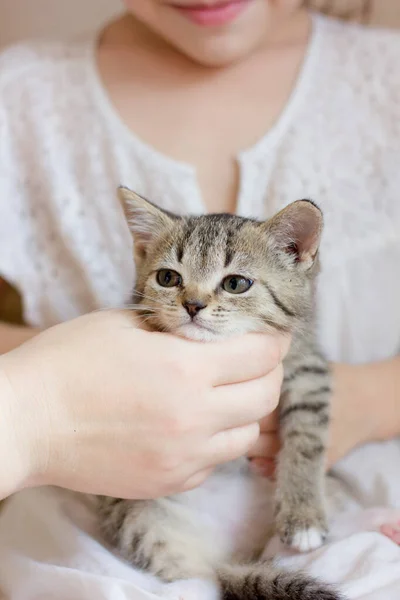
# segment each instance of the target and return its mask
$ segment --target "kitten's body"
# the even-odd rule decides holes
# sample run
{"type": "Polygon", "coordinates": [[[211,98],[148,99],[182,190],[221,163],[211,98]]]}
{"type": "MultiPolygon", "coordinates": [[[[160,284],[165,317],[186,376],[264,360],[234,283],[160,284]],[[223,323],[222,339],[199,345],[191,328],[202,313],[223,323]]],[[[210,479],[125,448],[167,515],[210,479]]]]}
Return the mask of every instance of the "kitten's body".
{"type": "Polygon", "coordinates": [[[106,535],[128,561],[141,568],[149,570],[167,581],[187,578],[189,572],[192,577],[213,578],[215,566],[235,562],[246,562],[260,556],[270,535],[273,521],[273,485],[267,479],[252,476],[246,459],[240,459],[221,466],[199,487],[193,490],[151,502],[143,501],[126,502],[115,505],[112,499],[103,499],[100,511],[102,528],[106,535]],[[117,531],[116,524],[124,513],[132,515],[131,528],[125,523],[123,535],[117,531]],[[143,528],[138,537],[138,523],[143,517],[143,528]],[[159,543],[168,539],[168,544],[163,549],[159,543]],[[155,536],[155,528],[160,534],[155,536]]]}
{"type": "Polygon", "coordinates": [[[315,345],[313,322],[313,290],[317,264],[317,252],[322,223],[319,209],[305,201],[294,203],[266,224],[227,215],[215,215],[182,219],[165,213],[131,192],[123,189],[122,194],[128,220],[135,237],[135,255],[137,270],[137,295],[149,327],[197,339],[209,340],[251,331],[281,330],[293,332],[292,348],[284,362],[285,375],[280,404],[282,450],[279,455],[276,490],[270,482],[251,473],[245,458],[220,466],[199,489],[155,501],[127,501],[109,498],[99,498],[100,525],[106,538],[132,564],[149,571],[166,581],[194,578],[218,581],[224,599],[303,600],[336,600],[336,593],[310,578],[277,570],[270,562],[258,562],[274,527],[284,542],[300,550],[309,550],[321,544],[327,530],[324,502],[324,453],[329,414],[330,378],[326,363],[315,345]]]}

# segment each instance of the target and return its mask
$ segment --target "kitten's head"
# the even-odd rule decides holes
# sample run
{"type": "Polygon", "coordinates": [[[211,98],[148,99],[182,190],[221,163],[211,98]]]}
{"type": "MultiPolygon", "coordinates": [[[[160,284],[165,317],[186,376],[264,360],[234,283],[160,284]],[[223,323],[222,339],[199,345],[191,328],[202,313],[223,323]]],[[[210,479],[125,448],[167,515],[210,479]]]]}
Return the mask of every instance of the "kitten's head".
{"type": "Polygon", "coordinates": [[[143,306],[147,322],[152,328],[199,340],[210,340],[253,331],[283,330],[289,331],[307,319],[311,308],[313,280],[317,270],[317,255],[322,226],[322,213],[312,202],[305,200],[294,202],[269,220],[262,222],[231,215],[219,214],[194,217],[178,217],[159,208],[126,188],[120,188],[119,194],[134,241],[134,252],[137,271],[136,298],[143,306]]]}

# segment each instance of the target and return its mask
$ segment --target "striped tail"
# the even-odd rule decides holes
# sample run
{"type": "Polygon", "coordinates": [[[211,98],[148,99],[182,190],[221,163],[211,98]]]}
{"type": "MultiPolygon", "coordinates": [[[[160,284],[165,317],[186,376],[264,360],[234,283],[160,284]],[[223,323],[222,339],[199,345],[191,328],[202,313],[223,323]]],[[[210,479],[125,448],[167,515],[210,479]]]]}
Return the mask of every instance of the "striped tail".
{"type": "Polygon", "coordinates": [[[328,585],[302,573],[286,571],[278,569],[268,562],[244,566],[230,566],[223,569],[218,574],[221,592],[221,600],[345,600],[341,595],[328,585]]]}

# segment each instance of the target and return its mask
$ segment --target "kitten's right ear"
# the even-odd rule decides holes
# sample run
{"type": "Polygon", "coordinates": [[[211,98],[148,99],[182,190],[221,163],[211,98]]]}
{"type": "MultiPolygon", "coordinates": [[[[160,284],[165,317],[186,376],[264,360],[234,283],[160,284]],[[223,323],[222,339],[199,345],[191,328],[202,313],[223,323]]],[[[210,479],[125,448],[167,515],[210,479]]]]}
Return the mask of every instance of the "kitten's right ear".
{"type": "Polygon", "coordinates": [[[293,258],[303,270],[308,270],[314,263],[318,252],[323,226],[323,219],[322,212],[316,204],[309,200],[304,199],[293,202],[284,208],[268,221],[264,223],[269,232],[274,238],[278,249],[293,257],[293,258]]]}
{"type": "Polygon", "coordinates": [[[125,216],[128,225],[134,239],[135,252],[139,257],[144,258],[149,244],[155,239],[168,227],[173,223],[174,215],[170,214],[159,208],[138,194],[125,187],[118,187],[118,194],[125,216]]]}

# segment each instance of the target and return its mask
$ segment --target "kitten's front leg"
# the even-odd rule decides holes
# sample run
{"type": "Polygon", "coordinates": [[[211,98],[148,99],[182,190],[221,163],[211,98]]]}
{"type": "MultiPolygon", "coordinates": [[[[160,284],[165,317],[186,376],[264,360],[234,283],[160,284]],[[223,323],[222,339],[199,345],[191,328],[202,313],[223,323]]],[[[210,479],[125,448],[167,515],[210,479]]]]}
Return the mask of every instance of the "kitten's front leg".
{"type": "Polygon", "coordinates": [[[320,546],[327,535],[327,524],[324,487],[325,479],[325,455],[328,426],[331,391],[331,380],[327,364],[322,357],[315,355],[302,360],[293,361],[285,371],[285,377],[282,390],[280,410],[280,431],[282,447],[278,458],[276,512],[276,527],[282,541],[286,544],[300,551],[309,551],[320,546]]]}

